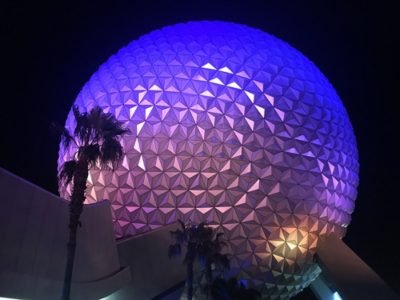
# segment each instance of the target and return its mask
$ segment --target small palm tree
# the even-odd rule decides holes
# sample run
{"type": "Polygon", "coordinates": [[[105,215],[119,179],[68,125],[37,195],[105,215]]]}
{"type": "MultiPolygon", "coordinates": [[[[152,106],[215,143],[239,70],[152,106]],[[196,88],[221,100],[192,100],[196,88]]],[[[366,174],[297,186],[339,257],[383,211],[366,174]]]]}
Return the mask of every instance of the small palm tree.
{"type": "Polygon", "coordinates": [[[203,223],[200,223],[197,229],[199,232],[201,242],[198,248],[198,257],[202,264],[205,268],[206,286],[206,290],[208,299],[212,299],[211,292],[211,288],[213,280],[213,266],[222,268],[224,270],[228,270],[230,267],[230,262],[227,255],[221,253],[222,249],[227,245],[222,239],[223,233],[219,233],[215,234],[214,230],[203,223]]]}
{"type": "Polygon", "coordinates": [[[59,174],[59,181],[64,184],[69,184],[72,180],[72,193],[70,201],[69,232],[69,238],[67,246],[67,258],[63,290],[63,299],[67,300],[70,296],[71,281],[75,255],[77,232],[78,226],[81,226],[80,217],[82,212],[89,169],[91,167],[99,164],[101,168],[116,167],[123,155],[123,149],[118,139],[129,131],[126,129],[122,128],[122,124],[110,113],[104,113],[100,107],[95,107],[89,112],[80,113],[78,108],[74,105],[73,109],[76,125],[74,132],[70,133],[67,129],[57,125],[52,125],[58,130],[61,135],[63,146],[67,148],[72,143],[76,146],[77,150],[72,160],[65,162],[59,174]]]}
{"type": "Polygon", "coordinates": [[[221,267],[225,269],[229,269],[229,260],[226,254],[221,254],[221,251],[225,244],[221,239],[222,233],[215,234],[212,228],[203,222],[198,225],[193,225],[191,224],[185,225],[182,221],[178,220],[182,228],[170,232],[175,240],[174,244],[170,245],[168,253],[169,257],[180,256],[182,251],[182,246],[186,247],[186,252],[184,262],[187,268],[187,288],[188,300],[192,300],[193,294],[193,267],[196,260],[197,259],[205,269],[207,285],[206,287],[208,299],[211,299],[212,269],[213,265],[221,267]]]}

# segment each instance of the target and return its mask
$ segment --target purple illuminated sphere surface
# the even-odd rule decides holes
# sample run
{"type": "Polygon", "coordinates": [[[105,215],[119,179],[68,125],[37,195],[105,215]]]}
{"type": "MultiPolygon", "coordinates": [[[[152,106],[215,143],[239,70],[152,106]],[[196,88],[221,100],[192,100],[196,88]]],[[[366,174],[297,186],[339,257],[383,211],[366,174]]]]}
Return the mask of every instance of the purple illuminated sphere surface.
{"type": "MultiPolygon", "coordinates": [[[[98,105],[105,111],[113,114],[132,132],[121,139],[125,154],[123,160],[114,172],[93,167],[88,174],[87,204],[108,198],[111,202],[116,237],[131,236],[164,226],[179,219],[195,223],[206,221],[224,234],[228,241],[227,252],[232,254],[232,272],[249,279],[263,291],[265,297],[290,297],[299,292],[319,273],[312,259],[320,237],[331,232],[344,236],[354,205],[358,180],[358,157],[355,138],[347,113],[333,87],[312,62],[286,43],[262,31],[242,25],[224,22],[208,22],[202,21],[170,26],[143,36],[120,50],[101,66],[82,89],[75,102],[81,111],[87,111],[98,105]]],[[[60,145],[58,168],[76,152],[73,147],[65,149],[60,145]]],[[[70,112],[65,126],[72,132],[76,124],[70,112]]],[[[70,186],[59,186],[60,195],[70,198],[70,186]]]]}

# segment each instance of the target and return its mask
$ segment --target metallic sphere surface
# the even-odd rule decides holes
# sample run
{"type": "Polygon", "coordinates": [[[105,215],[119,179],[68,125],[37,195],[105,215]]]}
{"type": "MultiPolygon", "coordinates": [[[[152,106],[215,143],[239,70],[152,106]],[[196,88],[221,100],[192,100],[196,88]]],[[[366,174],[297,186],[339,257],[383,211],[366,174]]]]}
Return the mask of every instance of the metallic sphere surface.
{"type": "MultiPolygon", "coordinates": [[[[319,273],[312,260],[320,236],[333,232],[343,236],[350,219],[357,193],[358,177],[358,157],[354,133],[343,104],[329,82],[313,63],[286,43],[262,31],[239,24],[215,21],[199,21],[165,27],[143,36],[120,50],[98,69],[81,90],[75,102],[81,111],[88,111],[98,105],[106,112],[111,112],[132,131],[121,140],[125,153],[123,160],[114,172],[93,167],[88,178],[87,203],[107,199],[111,201],[116,238],[131,236],[164,226],[179,219],[196,223],[206,221],[224,233],[229,243],[227,251],[232,254],[232,272],[249,279],[263,289],[264,297],[291,297],[305,287],[319,273]]],[[[70,159],[76,148],[65,149],[60,145],[58,166],[70,159]]],[[[70,197],[70,186],[60,185],[59,192],[65,199],[70,197]]],[[[66,122],[67,129],[73,131],[75,123],[71,112],[66,122]]]]}

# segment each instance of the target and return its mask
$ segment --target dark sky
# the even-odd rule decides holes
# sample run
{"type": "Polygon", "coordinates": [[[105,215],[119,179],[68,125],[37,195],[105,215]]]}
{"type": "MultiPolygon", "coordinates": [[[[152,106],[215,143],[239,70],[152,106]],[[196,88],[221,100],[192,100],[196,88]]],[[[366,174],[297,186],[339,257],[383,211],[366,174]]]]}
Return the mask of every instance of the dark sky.
{"type": "Polygon", "coordinates": [[[400,19],[393,1],[359,1],[267,1],[255,2],[248,0],[239,2],[231,1],[164,1],[144,0],[136,3],[132,1],[98,1],[77,3],[54,1],[48,3],[32,1],[26,2],[8,1],[0,6],[1,37],[0,41],[1,61],[0,127],[1,131],[0,150],[0,166],[48,190],[57,193],[56,170],[58,139],[52,137],[48,129],[49,123],[53,120],[63,123],[76,95],[93,72],[112,54],[132,40],[162,26],[192,20],[226,20],[245,24],[259,28],[288,42],[313,61],[333,84],[347,109],[357,137],[360,160],[360,180],[359,193],[353,218],[345,242],[392,286],[400,293],[400,253],[398,249],[400,224],[398,186],[399,151],[394,142],[400,137],[399,128],[395,124],[400,115],[396,108],[399,101],[400,77],[400,19]]]}

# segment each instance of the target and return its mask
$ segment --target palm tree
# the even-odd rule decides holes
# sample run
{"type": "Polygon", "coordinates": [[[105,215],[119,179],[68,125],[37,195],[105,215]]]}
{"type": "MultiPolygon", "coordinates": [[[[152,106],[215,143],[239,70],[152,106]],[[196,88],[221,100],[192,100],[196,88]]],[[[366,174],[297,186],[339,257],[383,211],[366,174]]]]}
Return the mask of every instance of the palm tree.
{"type": "Polygon", "coordinates": [[[211,299],[212,269],[213,265],[221,267],[225,269],[229,269],[229,260],[226,254],[221,254],[221,251],[225,244],[221,239],[222,233],[215,234],[212,228],[203,222],[198,225],[193,225],[191,224],[185,225],[182,221],[178,220],[182,228],[171,232],[176,244],[170,245],[168,253],[169,257],[180,256],[181,252],[182,246],[186,247],[186,252],[184,262],[187,268],[187,288],[188,300],[192,300],[193,294],[193,267],[197,258],[204,268],[205,266],[205,272],[207,284],[206,288],[208,299],[211,299]]]}
{"type": "Polygon", "coordinates": [[[69,184],[72,180],[72,193],[69,206],[70,207],[69,226],[69,238],[67,246],[67,256],[62,299],[68,300],[70,296],[71,281],[75,255],[77,232],[78,226],[81,226],[80,218],[85,200],[85,191],[89,168],[98,164],[101,168],[116,167],[123,155],[123,150],[119,141],[119,137],[129,132],[127,129],[122,128],[122,124],[110,113],[104,113],[100,107],[96,106],[89,112],[81,113],[76,105],[73,109],[76,125],[74,132],[70,133],[67,129],[57,125],[53,125],[57,129],[61,135],[63,146],[67,148],[72,142],[77,150],[72,160],[65,162],[59,174],[59,181],[63,184],[69,184]]]}
{"type": "Polygon", "coordinates": [[[192,300],[193,294],[193,267],[196,256],[195,245],[191,240],[191,236],[193,236],[193,231],[190,225],[186,225],[180,220],[177,221],[181,224],[181,228],[171,232],[171,234],[175,240],[175,244],[169,246],[168,253],[169,258],[176,256],[180,256],[182,251],[182,246],[186,246],[187,249],[185,254],[184,263],[186,266],[187,279],[188,295],[188,300],[192,300]]]}
{"type": "Polygon", "coordinates": [[[230,267],[230,263],[227,254],[221,254],[222,249],[227,245],[222,239],[223,233],[215,233],[210,227],[206,227],[204,223],[200,223],[197,229],[201,242],[198,248],[198,253],[199,259],[202,263],[205,268],[206,286],[206,290],[208,299],[212,299],[211,292],[211,288],[213,280],[213,274],[212,272],[213,266],[223,268],[221,269],[228,270],[230,267]]]}

